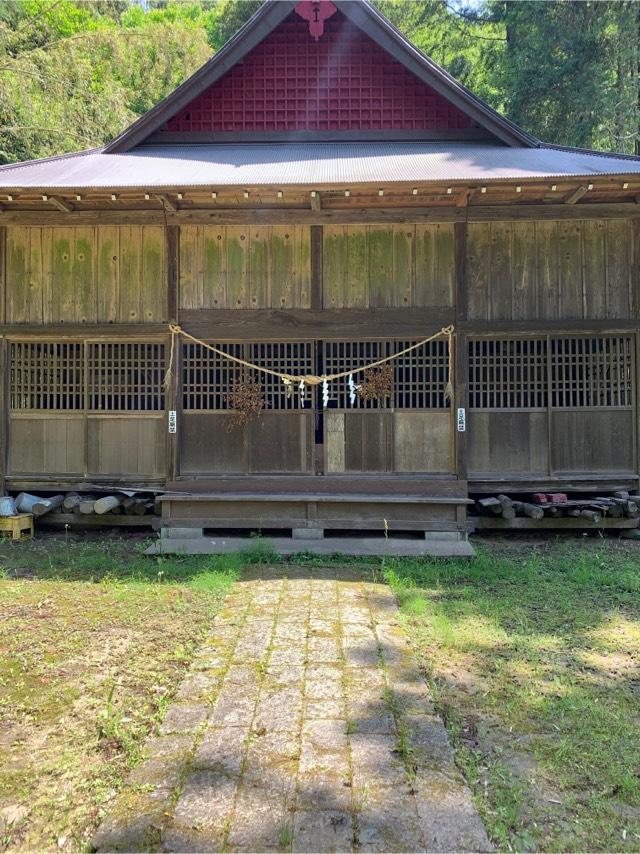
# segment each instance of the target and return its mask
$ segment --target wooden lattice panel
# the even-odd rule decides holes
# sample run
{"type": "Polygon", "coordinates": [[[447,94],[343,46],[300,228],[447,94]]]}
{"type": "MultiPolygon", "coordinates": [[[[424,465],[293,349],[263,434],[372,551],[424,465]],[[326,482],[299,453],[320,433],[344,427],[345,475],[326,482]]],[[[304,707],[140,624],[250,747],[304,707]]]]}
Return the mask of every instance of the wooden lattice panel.
{"type": "MultiPolygon", "coordinates": [[[[351,405],[348,378],[329,383],[329,407],[340,409],[440,409],[449,407],[445,397],[446,384],[448,379],[448,341],[436,339],[388,363],[393,372],[392,391],[390,396],[377,400],[363,400],[356,393],[356,401],[351,405]]],[[[340,373],[394,354],[416,342],[410,341],[387,340],[383,341],[337,341],[323,342],[323,372],[327,374],[340,373]]],[[[355,384],[364,382],[364,371],[353,376],[355,384]]]]}
{"type": "Polygon", "coordinates": [[[89,344],[88,353],[88,408],[93,411],[113,412],[126,411],[158,411],[164,409],[164,396],[163,383],[166,368],[165,364],[164,345],[159,343],[103,342],[89,344]]]}
{"type": "Polygon", "coordinates": [[[478,339],[469,341],[468,350],[468,375],[469,407],[480,409],[528,409],[545,408],[547,404],[547,339],[506,339],[496,340],[478,339]]]}
{"type": "Polygon", "coordinates": [[[550,340],[551,382],[551,405],[556,408],[581,407],[626,407],[632,405],[633,356],[633,343],[630,336],[609,336],[605,337],[564,337],[550,340]]]}
{"type": "Polygon", "coordinates": [[[308,23],[293,13],[252,51],[217,82],[183,108],[166,123],[164,130],[182,132],[327,130],[465,128],[471,125],[469,117],[433,89],[417,78],[398,61],[338,12],[326,22],[324,35],[316,42],[310,34],[308,23]]]}
{"type": "MultiPolygon", "coordinates": [[[[308,389],[302,399],[296,387],[288,396],[284,385],[280,379],[261,372],[245,368],[196,344],[186,343],[183,348],[183,409],[191,411],[229,409],[228,396],[236,382],[243,379],[258,382],[261,387],[266,410],[291,410],[310,406],[310,393],[308,389]]],[[[215,344],[219,349],[245,361],[284,373],[305,375],[315,373],[314,345],[310,342],[283,343],[279,342],[259,343],[254,342],[243,344],[215,344]]]]}
{"type": "Polygon", "coordinates": [[[12,342],[10,350],[10,390],[11,409],[16,410],[79,410],[84,408],[84,363],[82,343],[42,342],[12,342]]]}

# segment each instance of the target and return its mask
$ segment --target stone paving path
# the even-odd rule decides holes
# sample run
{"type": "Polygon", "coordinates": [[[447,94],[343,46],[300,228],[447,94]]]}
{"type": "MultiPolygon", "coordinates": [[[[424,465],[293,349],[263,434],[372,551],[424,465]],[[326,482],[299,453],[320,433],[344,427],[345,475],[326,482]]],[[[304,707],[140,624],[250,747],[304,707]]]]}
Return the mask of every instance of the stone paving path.
{"type": "Polygon", "coordinates": [[[144,761],[137,766],[93,840],[97,850],[230,851],[489,851],[491,847],[467,789],[455,767],[450,744],[406,641],[392,593],[385,585],[336,578],[335,572],[287,567],[236,584],[213,623],[211,632],[165,717],[160,734],[147,742],[144,761]]]}

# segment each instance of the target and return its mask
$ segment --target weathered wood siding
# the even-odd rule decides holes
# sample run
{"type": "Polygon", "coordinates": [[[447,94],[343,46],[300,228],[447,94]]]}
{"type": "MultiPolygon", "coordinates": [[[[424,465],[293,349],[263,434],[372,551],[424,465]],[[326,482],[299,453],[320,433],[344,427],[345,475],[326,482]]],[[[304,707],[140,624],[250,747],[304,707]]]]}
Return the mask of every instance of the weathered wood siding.
{"type": "Polygon", "coordinates": [[[380,410],[364,412],[326,412],[325,417],[326,473],[355,472],[417,472],[435,474],[449,474],[453,472],[453,435],[450,411],[394,412],[380,410]]]}
{"type": "Polygon", "coordinates": [[[636,316],[633,221],[629,219],[589,220],[570,221],[469,223],[468,230],[466,268],[469,298],[469,320],[536,320],[623,319],[636,316]]]}
{"type": "Polygon", "coordinates": [[[52,227],[11,227],[7,228],[6,261],[6,319],[8,323],[48,324],[57,323],[141,323],[166,321],[167,315],[164,232],[158,226],[52,227]]]}
{"type": "Polygon", "coordinates": [[[310,227],[297,225],[287,226],[183,226],[180,231],[180,250],[179,273],[180,307],[184,309],[214,308],[227,309],[310,308],[311,281],[310,248],[310,227]]]}
{"type": "Polygon", "coordinates": [[[259,418],[244,427],[228,430],[230,414],[206,412],[184,413],[181,420],[182,441],[181,452],[181,472],[182,476],[210,474],[303,473],[311,473],[313,469],[314,416],[312,412],[262,412],[259,418]]]}
{"type": "Polygon", "coordinates": [[[455,268],[453,224],[435,224],[374,226],[370,225],[337,225],[324,227],[323,268],[324,272],[323,303],[325,308],[372,308],[448,306],[453,303],[455,268]]]}

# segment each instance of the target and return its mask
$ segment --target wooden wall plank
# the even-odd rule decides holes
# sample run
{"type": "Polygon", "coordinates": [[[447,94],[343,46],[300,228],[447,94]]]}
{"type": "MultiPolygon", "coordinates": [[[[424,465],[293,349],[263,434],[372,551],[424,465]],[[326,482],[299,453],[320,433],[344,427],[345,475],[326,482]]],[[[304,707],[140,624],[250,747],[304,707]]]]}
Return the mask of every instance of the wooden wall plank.
{"type": "Polygon", "coordinates": [[[411,305],[413,301],[415,269],[413,246],[415,239],[415,228],[395,224],[392,228],[393,244],[393,279],[391,297],[391,304],[398,307],[411,305]]]}
{"type": "Polygon", "coordinates": [[[6,293],[5,300],[7,317],[11,322],[22,323],[29,321],[28,298],[28,289],[24,286],[30,279],[29,261],[30,245],[30,229],[18,227],[7,228],[6,253],[6,293]]]}
{"type": "Polygon", "coordinates": [[[491,225],[491,264],[489,280],[489,294],[488,319],[503,319],[510,320],[513,316],[513,288],[512,263],[513,257],[512,234],[512,223],[496,222],[491,225]]]}
{"type": "Polygon", "coordinates": [[[584,316],[591,318],[607,318],[607,287],[606,254],[606,220],[592,220],[583,222],[582,233],[582,249],[584,296],[584,316]]]}
{"type": "Polygon", "coordinates": [[[632,276],[631,271],[633,238],[630,223],[626,220],[611,220],[606,222],[606,318],[626,318],[631,316],[631,284],[632,276]]]}
{"type": "Polygon", "coordinates": [[[490,231],[488,225],[476,223],[468,224],[467,241],[466,273],[468,292],[468,318],[474,320],[488,320],[489,284],[489,273],[491,269],[491,254],[490,231]]]}
{"type": "Polygon", "coordinates": [[[142,229],[141,240],[141,276],[139,282],[139,314],[140,322],[166,322],[168,318],[167,305],[167,287],[166,272],[165,239],[164,229],[156,226],[146,226],[142,229]]]}
{"type": "Polygon", "coordinates": [[[398,412],[393,415],[394,471],[402,472],[449,473],[453,472],[451,416],[449,410],[435,411],[428,412],[398,412]]]}
{"type": "Polygon", "coordinates": [[[633,425],[634,413],[630,410],[590,410],[585,408],[577,410],[556,410],[552,412],[552,461],[553,471],[568,473],[595,472],[634,472],[634,434],[633,425]]]}
{"type": "Polygon", "coordinates": [[[97,322],[97,279],[95,266],[97,262],[95,251],[96,245],[95,229],[85,226],[74,229],[74,238],[72,264],[73,287],[76,301],[76,320],[85,323],[97,322]]]}
{"type": "MultiPolygon", "coordinates": [[[[227,289],[226,238],[226,230],[223,226],[213,228],[201,228],[201,241],[194,247],[189,248],[196,253],[195,264],[199,262],[201,251],[203,256],[202,265],[203,273],[202,282],[202,290],[198,289],[195,307],[207,307],[216,309],[228,306],[227,289]]],[[[180,229],[180,238],[182,241],[182,229],[180,229]]]]}
{"type": "Polygon", "coordinates": [[[429,305],[452,305],[454,301],[455,253],[454,224],[436,223],[430,227],[435,230],[435,263],[434,276],[428,288],[430,302],[429,305]]]}
{"type": "Polygon", "coordinates": [[[577,319],[583,316],[582,247],[582,228],[580,222],[567,221],[558,223],[559,241],[559,303],[560,317],[564,319],[577,319]]]}
{"type": "Polygon", "coordinates": [[[512,251],[513,255],[512,268],[513,285],[512,302],[512,319],[525,319],[537,317],[538,295],[538,273],[535,223],[521,222],[512,223],[512,251]]]}
{"type": "Polygon", "coordinates": [[[345,471],[345,417],[344,413],[326,411],[324,415],[325,434],[324,438],[326,449],[326,469],[327,473],[339,473],[345,471]]]}
{"type": "Polygon", "coordinates": [[[85,424],[84,415],[53,416],[49,413],[44,415],[40,413],[27,416],[11,416],[10,421],[10,433],[8,473],[12,475],[23,474],[39,474],[84,475],[84,446],[85,424]]]}
{"type": "Polygon", "coordinates": [[[346,241],[341,253],[341,263],[343,271],[341,299],[335,307],[356,308],[366,308],[369,304],[369,235],[367,226],[345,226],[346,241]]]}
{"type": "MultiPolygon", "coordinates": [[[[280,270],[274,275],[274,271],[271,266],[271,245],[272,236],[270,227],[264,228],[254,227],[249,230],[248,290],[249,308],[255,308],[271,305],[274,297],[279,298],[279,290],[282,285],[281,280],[282,271],[280,270]],[[275,287],[275,295],[271,295],[275,287]]],[[[278,258],[279,263],[282,258],[278,258]]]]}
{"type": "Polygon", "coordinates": [[[88,416],[87,421],[88,449],[88,475],[149,477],[149,478],[166,476],[166,456],[165,423],[164,415],[154,416],[145,417],[108,417],[88,416]]]}
{"type": "Polygon", "coordinates": [[[537,318],[553,320],[560,318],[559,289],[559,248],[557,222],[537,222],[535,226],[537,247],[537,277],[538,285],[537,318]]]}
{"type": "Polygon", "coordinates": [[[96,229],[98,248],[97,289],[97,314],[99,321],[110,323],[116,322],[119,318],[118,308],[119,300],[120,257],[120,228],[113,226],[106,226],[96,229]]]}
{"type": "Polygon", "coordinates": [[[393,236],[391,228],[380,228],[372,226],[369,230],[369,306],[379,308],[391,307],[394,303],[393,236]]]}

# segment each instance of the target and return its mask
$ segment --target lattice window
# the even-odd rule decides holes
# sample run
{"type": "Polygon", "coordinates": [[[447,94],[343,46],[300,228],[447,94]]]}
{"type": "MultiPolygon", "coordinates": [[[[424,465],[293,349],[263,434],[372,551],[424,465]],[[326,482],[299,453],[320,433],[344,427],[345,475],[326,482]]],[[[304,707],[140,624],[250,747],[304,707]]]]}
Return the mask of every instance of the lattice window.
{"type": "Polygon", "coordinates": [[[632,405],[632,373],[633,351],[632,338],[625,336],[604,337],[564,337],[550,340],[551,374],[551,398],[553,407],[623,407],[632,405]]]}
{"type": "Polygon", "coordinates": [[[508,339],[496,340],[476,339],[468,342],[468,377],[469,407],[481,409],[524,409],[547,408],[547,339],[508,339]]]}
{"type": "MultiPolygon", "coordinates": [[[[448,341],[436,339],[388,363],[393,371],[392,393],[389,397],[378,400],[362,400],[357,394],[355,404],[351,405],[347,378],[329,383],[329,407],[341,409],[418,409],[447,408],[449,404],[444,397],[448,378],[448,341]]],[[[394,340],[390,341],[333,341],[324,343],[323,352],[324,374],[339,373],[394,354],[416,342],[394,340]]],[[[353,376],[356,384],[362,382],[364,376],[362,372],[353,376]]]]}
{"type": "Polygon", "coordinates": [[[78,410],[84,408],[84,370],[83,347],[82,343],[22,342],[12,342],[10,348],[10,392],[11,408],[15,410],[78,410]]]}
{"type": "MultiPolygon", "coordinates": [[[[262,389],[266,410],[288,410],[311,406],[311,395],[308,388],[303,400],[295,388],[289,396],[281,380],[264,373],[245,368],[218,355],[197,344],[186,343],[183,349],[183,409],[188,410],[228,410],[228,396],[235,382],[243,378],[258,382],[262,389]]],[[[315,373],[314,346],[311,342],[284,343],[280,342],[254,343],[243,344],[215,344],[218,348],[238,358],[284,373],[304,375],[315,373]]]]}
{"type": "Polygon", "coordinates": [[[88,387],[89,409],[97,411],[157,411],[165,408],[163,384],[165,369],[164,345],[160,343],[102,342],[89,344],[88,359],[88,387]]]}

